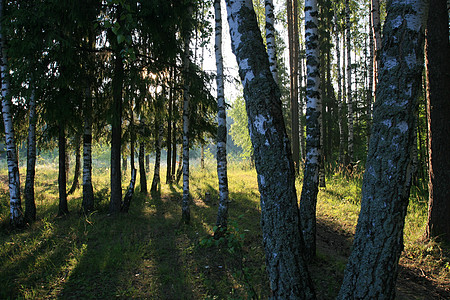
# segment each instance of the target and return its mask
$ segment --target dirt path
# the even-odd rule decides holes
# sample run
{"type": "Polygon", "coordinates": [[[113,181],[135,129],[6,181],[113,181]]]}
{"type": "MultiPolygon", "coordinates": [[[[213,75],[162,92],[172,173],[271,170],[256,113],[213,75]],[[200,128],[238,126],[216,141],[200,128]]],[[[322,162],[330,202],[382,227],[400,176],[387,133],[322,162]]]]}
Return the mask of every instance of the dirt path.
{"type": "MultiPolygon", "coordinates": [[[[396,299],[402,300],[421,299],[425,300],[436,299],[450,299],[450,286],[445,287],[439,286],[433,281],[428,278],[421,270],[410,268],[400,263],[399,270],[399,274],[397,280],[397,292],[396,299]]],[[[345,265],[351,251],[352,235],[344,231],[339,231],[335,229],[338,227],[325,220],[318,219],[317,230],[317,246],[318,252],[324,257],[331,257],[339,265],[345,265]]],[[[326,292],[323,292],[323,288],[317,299],[330,299],[326,292]]],[[[336,284],[340,284],[342,280],[343,274],[334,274],[337,280],[336,284]]],[[[320,267],[323,271],[323,266],[313,266],[313,268],[320,267]]]]}

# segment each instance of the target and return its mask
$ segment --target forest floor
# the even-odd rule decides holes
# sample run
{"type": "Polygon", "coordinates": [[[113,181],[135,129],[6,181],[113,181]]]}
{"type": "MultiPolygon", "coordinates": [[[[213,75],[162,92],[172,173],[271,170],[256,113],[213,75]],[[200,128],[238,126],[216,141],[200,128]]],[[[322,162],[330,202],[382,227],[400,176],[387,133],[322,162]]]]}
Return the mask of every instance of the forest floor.
{"type": "MultiPolygon", "coordinates": [[[[217,210],[217,176],[212,163],[205,171],[195,167],[191,173],[191,221],[189,225],[180,224],[181,213],[180,204],[182,191],[180,186],[162,184],[161,191],[147,196],[140,194],[138,185],[129,213],[115,216],[108,215],[108,171],[100,168],[94,171],[96,211],[89,215],[80,214],[81,190],[69,197],[69,208],[72,212],[69,216],[57,217],[57,167],[43,166],[37,169],[36,196],[38,220],[24,229],[11,231],[8,226],[8,203],[6,170],[0,171],[0,299],[16,298],[35,299],[85,299],[133,298],[154,299],[268,299],[269,287],[265,269],[259,222],[259,197],[255,171],[238,165],[229,167],[230,202],[229,207],[229,235],[219,240],[212,238],[217,210]]],[[[334,299],[338,293],[351,245],[359,209],[360,175],[350,179],[331,174],[327,179],[327,187],[320,190],[317,208],[317,259],[308,263],[318,299],[334,299]]],[[[449,247],[433,241],[423,242],[421,238],[426,218],[426,203],[413,191],[405,229],[405,250],[401,259],[397,287],[397,299],[450,299],[450,258],[449,247]]],[[[123,178],[123,187],[127,186],[127,178],[123,178]]],[[[299,179],[297,188],[299,193],[301,183],[299,179]]]]}

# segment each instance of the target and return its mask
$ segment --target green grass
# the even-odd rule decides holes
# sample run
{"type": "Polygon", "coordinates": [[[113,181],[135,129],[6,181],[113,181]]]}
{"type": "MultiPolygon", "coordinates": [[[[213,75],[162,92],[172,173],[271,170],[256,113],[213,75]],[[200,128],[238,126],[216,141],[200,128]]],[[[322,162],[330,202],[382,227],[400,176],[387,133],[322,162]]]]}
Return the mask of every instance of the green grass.
{"type": "MultiPolygon", "coordinates": [[[[95,212],[87,216],[80,213],[81,201],[81,188],[69,197],[70,216],[57,217],[58,194],[56,165],[46,163],[38,166],[36,182],[37,221],[25,229],[10,231],[8,224],[8,196],[5,184],[0,190],[0,298],[59,298],[76,299],[103,298],[194,299],[234,299],[257,298],[266,299],[269,295],[269,287],[264,265],[264,253],[261,241],[259,196],[255,170],[236,164],[229,164],[230,205],[229,209],[230,233],[225,240],[215,241],[212,236],[216,219],[218,191],[217,175],[214,162],[208,160],[204,171],[194,165],[191,172],[191,225],[181,224],[181,186],[162,184],[160,193],[145,196],[136,192],[129,213],[112,216],[108,215],[109,170],[101,165],[94,169],[95,212]],[[205,193],[210,193],[212,201],[207,201],[205,193]]],[[[318,245],[318,259],[311,263],[311,272],[320,299],[334,299],[339,288],[346,262],[346,255],[337,251],[336,245],[346,245],[354,230],[359,210],[360,176],[347,179],[338,175],[331,175],[327,180],[327,188],[320,190],[317,208],[318,222],[335,244],[329,247],[318,245]]],[[[417,233],[423,230],[427,208],[419,200],[410,205],[405,232],[406,251],[403,260],[415,266],[427,266],[427,272],[440,280],[447,277],[450,272],[448,257],[443,254],[441,245],[433,242],[424,244],[417,233]]],[[[129,175],[123,179],[123,189],[128,185],[129,175]]],[[[3,180],[7,170],[0,170],[3,180]]],[[[298,194],[302,183],[298,180],[298,194]]],[[[148,174],[148,181],[151,182],[152,174],[148,174]]]]}

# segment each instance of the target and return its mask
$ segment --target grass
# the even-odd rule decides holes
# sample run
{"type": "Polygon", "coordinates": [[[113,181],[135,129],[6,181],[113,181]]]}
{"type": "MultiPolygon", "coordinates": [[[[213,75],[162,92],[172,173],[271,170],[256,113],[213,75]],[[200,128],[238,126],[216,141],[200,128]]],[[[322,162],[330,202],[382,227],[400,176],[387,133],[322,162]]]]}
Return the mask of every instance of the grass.
{"type": "MultiPolygon", "coordinates": [[[[0,192],[0,298],[61,298],[72,299],[87,298],[210,299],[225,299],[268,298],[269,294],[259,223],[260,206],[255,170],[234,163],[229,166],[230,205],[229,210],[230,232],[226,239],[214,240],[212,236],[216,219],[218,191],[217,176],[214,161],[208,161],[204,171],[194,165],[191,172],[191,225],[181,224],[181,186],[161,184],[161,192],[146,196],[136,192],[129,213],[112,216],[108,215],[109,171],[103,164],[94,169],[95,212],[89,215],[80,214],[81,200],[81,188],[69,197],[70,216],[57,218],[57,167],[48,163],[38,165],[36,183],[37,221],[23,230],[9,231],[8,222],[7,189],[3,183],[0,192]],[[212,200],[208,200],[206,193],[210,194],[212,200]]],[[[361,183],[360,175],[349,178],[331,174],[327,179],[327,189],[320,189],[317,210],[320,233],[317,259],[311,263],[311,272],[320,299],[334,299],[339,289],[345,267],[347,251],[357,221],[361,183]]],[[[409,209],[405,234],[405,254],[401,262],[404,266],[421,270],[438,285],[448,285],[450,271],[448,254],[443,246],[433,241],[424,243],[418,233],[423,231],[426,218],[426,205],[414,200],[409,209]]],[[[3,181],[7,170],[1,170],[0,175],[3,181]]],[[[127,186],[129,178],[123,180],[123,189],[127,186]]],[[[298,181],[298,193],[302,184],[298,181]]]]}

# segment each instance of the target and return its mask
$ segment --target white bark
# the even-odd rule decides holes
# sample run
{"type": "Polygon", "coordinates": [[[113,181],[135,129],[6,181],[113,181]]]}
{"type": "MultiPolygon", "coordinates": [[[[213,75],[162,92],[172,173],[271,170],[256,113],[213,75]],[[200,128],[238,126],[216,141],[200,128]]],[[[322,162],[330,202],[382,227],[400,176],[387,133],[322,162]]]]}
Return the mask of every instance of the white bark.
{"type": "MultiPolygon", "coordinates": [[[[8,62],[6,50],[5,39],[2,32],[2,26],[0,23],[0,50],[1,60],[0,64],[2,96],[2,115],[4,123],[7,156],[7,160],[9,180],[10,206],[10,222],[13,227],[20,226],[23,224],[24,219],[21,205],[20,186],[20,179],[15,140],[11,108],[11,99],[8,74],[8,62]]],[[[0,19],[3,19],[3,1],[0,0],[0,19]]]]}
{"type": "Polygon", "coordinates": [[[219,186],[219,205],[216,225],[224,230],[227,228],[228,208],[228,196],[229,192],[228,188],[227,167],[227,160],[226,145],[227,137],[226,114],[226,106],[224,94],[223,66],[222,45],[222,24],[220,0],[215,0],[214,4],[215,10],[215,51],[217,71],[216,83],[217,85],[218,117],[217,148],[217,167],[219,186]]]}
{"type": "Polygon", "coordinates": [[[321,105],[320,78],[319,63],[320,65],[319,52],[318,19],[318,5],[317,0],[307,0],[305,3],[305,42],[306,48],[307,70],[306,111],[306,155],[304,175],[304,183],[302,189],[300,205],[301,223],[306,249],[306,255],[309,257],[315,257],[316,213],[316,205],[317,201],[320,151],[320,127],[321,105]]]}
{"type": "Polygon", "coordinates": [[[352,163],[354,159],[354,155],[353,150],[354,150],[353,143],[354,136],[353,127],[353,112],[352,89],[352,78],[351,55],[351,30],[350,13],[349,0],[346,0],[345,4],[346,12],[346,27],[347,59],[347,90],[348,124],[348,155],[349,163],[352,163]]]}
{"type": "Polygon", "coordinates": [[[83,175],[82,179],[83,195],[82,206],[85,213],[92,211],[94,209],[94,205],[92,179],[92,98],[89,87],[85,90],[85,95],[84,122],[83,145],[83,175]]]}
{"type": "Polygon", "coordinates": [[[266,38],[268,58],[269,58],[270,69],[276,83],[278,84],[278,71],[277,64],[276,49],[275,38],[274,17],[274,9],[273,0],[265,0],[265,7],[266,29],[266,38]]]}
{"type": "Polygon", "coordinates": [[[378,66],[379,58],[381,47],[381,28],[380,13],[379,0],[371,0],[371,20],[372,24],[371,28],[373,43],[374,43],[373,48],[374,49],[373,56],[373,79],[372,77],[373,83],[373,101],[375,101],[375,97],[376,89],[378,78],[378,66]]]}
{"type": "Polygon", "coordinates": [[[260,194],[261,216],[261,223],[267,268],[271,291],[271,299],[314,299],[315,295],[304,258],[303,240],[300,229],[300,224],[295,187],[295,174],[290,145],[283,118],[280,92],[271,72],[268,59],[251,1],[247,0],[226,0],[233,54],[235,54],[244,91],[250,136],[253,147],[260,194]]]}

